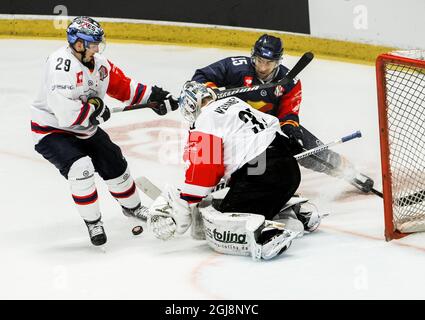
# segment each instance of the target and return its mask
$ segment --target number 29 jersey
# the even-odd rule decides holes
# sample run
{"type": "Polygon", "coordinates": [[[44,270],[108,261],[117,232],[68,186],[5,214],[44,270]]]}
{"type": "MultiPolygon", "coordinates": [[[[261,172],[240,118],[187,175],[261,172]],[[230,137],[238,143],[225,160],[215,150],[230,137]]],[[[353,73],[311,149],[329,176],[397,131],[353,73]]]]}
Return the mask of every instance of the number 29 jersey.
{"type": "Polygon", "coordinates": [[[184,159],[186,167],[185,178],[185,183],[182,187],[182,198],[189,202],[196,202],[201,198],[207,195],[216,184],[223,178],[227,180],[231,174],[262,153],[281,132],[279,122],[277,118],[254,109],[248,104],[236,97],[231,97],[213,102],[202,108],[200,114],[190,130],[188,141],[185,148],[184,159]]]}
{"type": "Polygon", "coordinates": [[[46,61],[43,80],[37,96],[31,107],[31,126],[34,142],[38,143],[41,139],[51,133],[70,134],[82,139],[90,138],[97,131],[97,126],[90,123],[89,118],[94,111],[94,106],[87,102],[91,97],[98,97],[102,99],[106,95],[128,104],[146,103],[151,91],[150,86],[144,85],[127,77],[119,68],[100,54],[94,54],[94,68],[91,70],[84,65],[74,56],[70,47],[63,47],[50,55],[46,61]]]}

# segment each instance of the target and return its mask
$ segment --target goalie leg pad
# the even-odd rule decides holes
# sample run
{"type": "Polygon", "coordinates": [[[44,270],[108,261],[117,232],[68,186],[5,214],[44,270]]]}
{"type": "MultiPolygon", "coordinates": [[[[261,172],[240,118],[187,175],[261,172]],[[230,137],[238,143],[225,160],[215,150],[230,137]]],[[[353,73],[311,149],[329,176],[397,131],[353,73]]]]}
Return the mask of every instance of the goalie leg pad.
{"type": "Polygon", "coordinates": [[[235,255],[251,256],[255,260],[268,260],[279,255],[288,249],[292,241],[299,233],[288,230],[285,230],[283,224],[267,221],[263,215],[244,213],[222,213],[210,206],[208,208],[200,208],[204,222],[206,238],[208,245],[214,250],[221,253],[235,255]]]}
{"type": "Polygon", "coordinates": [[[191,236],[192,238],[196,240],[206,240],[205,232],[204,229],[204,225],[201,213],[198,207],[194,207],[191,213],[192,215],[191,236]]]}

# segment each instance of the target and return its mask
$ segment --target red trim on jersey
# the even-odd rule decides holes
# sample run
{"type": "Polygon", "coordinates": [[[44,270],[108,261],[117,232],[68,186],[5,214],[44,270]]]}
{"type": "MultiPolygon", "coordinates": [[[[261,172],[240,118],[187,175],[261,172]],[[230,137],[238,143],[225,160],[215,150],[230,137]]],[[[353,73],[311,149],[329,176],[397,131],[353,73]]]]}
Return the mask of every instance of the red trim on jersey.
{"type": "Polygon", "coordinates": [[[39,134],[48,134],[55,133],[70,134],[78,136],[87,136],[87,134],[81,133],[76,133],[59,129],[53,127],[47,126],[43,126],[31,121],[31,128],[32,132],[39,134]]]}
{"type": "Polygon", "coordinates": [[[299,112],[299,108],[301,103],[302,96],[302,92],[301,83],[299,80],[296,85],[287,93],[282,96],[280,100],[279,110],[277,116],[280,119],[282,119],[288,115],[291,114],[298,116],[299,112]]]}
{"type": "Polygon", "coordinates": [[[111,67],[110,74],[109,72],[110,77],[109,84],[107,90],[107,94],[112,97],[123,102],[128,100],[131,95],[131,91],[130,87],[131,79],[125,76],[122,70],[117,67],[111,62],[108,60],[111,67]]]}
{"type": "Polygon", "coordinates": [[[204,197],[194,195],[185,193],[180,193],[180,198],[184,200],[189,204],[193,204],[201,202],[204,197]]]}
{"type": "Polygon", "coordinates": [[[197,131],[192,131],[189,136],[188,142],[185,149],[184,155],[184,159],[186,163],[189,161],[189,166],[186,171],[185,178],[186,176],[185,182],[188,184],[205,187],[214,187],[224,175],[225,167],[224,168],[223,149],[223,143],[221,138],[213,135],[197,131]]]}
{"type": "Polygon", "coordinates": [[[131,105],[135,104],[139,104],[143,97],[146,91],[147,86],[145,86],[139,83],[137,86],[132,102],[129,104],[131,105]]]}
{"type": "Polygon", "coordinates": [[[88,115],[90,110],[90,105],[87,103],[83,103],[83,105],[80,110],[80,112],[77,118],[72,125],[80,125],[84,122],[88,115]]]}
{"type": "Polygon", "coordinates": [[[218,87],[214,82],[207,82],[205,83],[204,84],[204,85],[210,88],[214,89],[218,87]]]}

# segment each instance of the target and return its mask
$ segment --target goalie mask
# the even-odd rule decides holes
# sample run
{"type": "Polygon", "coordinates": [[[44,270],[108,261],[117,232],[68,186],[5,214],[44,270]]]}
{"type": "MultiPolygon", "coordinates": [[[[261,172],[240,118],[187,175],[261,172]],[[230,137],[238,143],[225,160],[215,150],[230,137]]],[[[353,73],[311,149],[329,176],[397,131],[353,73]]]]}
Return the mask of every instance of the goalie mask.
{"type": "Polygon", "coordinates": [[[195,81],[189,81],[184,84],[178,102],[180,110],[184,118],[191,123],[195,122],[201,111],[201,108],[204,101],[203,100],[207,98],[210,98],[214,100],[214,96],[210,89],[202,84],[195,81]]]}

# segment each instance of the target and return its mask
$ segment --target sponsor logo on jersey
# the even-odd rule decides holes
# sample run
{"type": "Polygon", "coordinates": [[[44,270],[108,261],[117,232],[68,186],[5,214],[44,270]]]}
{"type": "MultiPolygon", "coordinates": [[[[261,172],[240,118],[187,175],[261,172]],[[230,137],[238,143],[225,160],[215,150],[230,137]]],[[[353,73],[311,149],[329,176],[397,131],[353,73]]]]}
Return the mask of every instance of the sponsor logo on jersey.
{"type": "Polygon", "coordinates": [[[276,86],[276,87],[274,91],[275,96],[278,97],[282,96],[285,90],[283,86],[280,85],[276,86]]]}
{"type": "Polygon", "coordinates": [[[264,97],[267,96],[267,91],[265,90],[261,90],[260,93],[260,95],[264,97]]]}
{"type": "Polygon", "coordinates": [[[229,231],[225,231],[221,232],[216,229],[214,229],[212,233],[213,233],[213,237],[215,241],[226,243],[246,244],[246,234],[240,234],[229,231]]]}
{"type": "Polygon", "coordinates": [[[250,87],[252,86],[253,78],[252,76],[245,76],[243,82],[244,82],[244,86],[250,87]]]}
{"type": "Polygon", "coordinates": [[[76,85],[77,87],[83,85],[83,72],[81,71],[77,73],[76,76],[77,82],[76,80],[76,85]]]}
{"type": "Polygon", "coordinates": [[[88,83],[89,86],[92,86],[93,85],[93,81],[91,80],[89,80],[88,83]]]}
{"type": "Polygon", "coordinates": [[[73,85],[67,85],[55,84],[57,85],[52,85],[52,91],[56,90],[54,89],[67,90],[74,90],[75,88],[75,86],[73,85]]]}
{"type": "Polygon", "coordinates": [[[108,76],[108,72],[107,68],[103,65],[99,68],[98,72],[99,70],[99,76],[101,81],[102,81],[108,76]]]}

